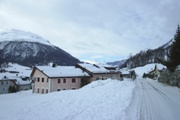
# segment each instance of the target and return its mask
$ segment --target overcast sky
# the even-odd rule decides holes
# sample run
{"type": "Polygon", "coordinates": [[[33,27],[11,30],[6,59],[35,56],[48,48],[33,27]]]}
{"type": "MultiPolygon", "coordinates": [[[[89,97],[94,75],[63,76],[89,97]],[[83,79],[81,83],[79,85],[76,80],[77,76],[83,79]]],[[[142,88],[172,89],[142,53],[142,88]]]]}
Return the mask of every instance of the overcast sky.
{"type": "Polygon", "coordinates": [[[174,35],[178,24],[180,24],[180,0],[0,0],[0,29],[9,29],[13,28],[31,32],[39,35],[48,40],[55,45],[81,60],[86,60],[107,62],[109,61],[120,60],[128,57],[130,53],[135,54],[141,50],[152,49],[156,48],[170,40],[174,35]]]}

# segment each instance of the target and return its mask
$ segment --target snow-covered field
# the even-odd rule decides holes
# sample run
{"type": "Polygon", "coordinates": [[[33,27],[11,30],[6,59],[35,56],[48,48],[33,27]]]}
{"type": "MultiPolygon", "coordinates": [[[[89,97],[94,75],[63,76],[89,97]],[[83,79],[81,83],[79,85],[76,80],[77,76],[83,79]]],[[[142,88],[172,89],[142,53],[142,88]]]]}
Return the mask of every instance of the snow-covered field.
{"type": "Polygon", "coordinates": [[[127,80],[122,81],[107,79],[109,80],[102,80],[96,81],[80,89],[76,90],[70,90],[58,92],[47,94],[32,94],[31,91],[22,92],[11,94],[0,95],[0,120],[116,120],[123,119],[126,113],[124,112],[129,105],[132,97],[133,90],[135,87],[135,83],[131,80],[125,79],[127,80]]]}

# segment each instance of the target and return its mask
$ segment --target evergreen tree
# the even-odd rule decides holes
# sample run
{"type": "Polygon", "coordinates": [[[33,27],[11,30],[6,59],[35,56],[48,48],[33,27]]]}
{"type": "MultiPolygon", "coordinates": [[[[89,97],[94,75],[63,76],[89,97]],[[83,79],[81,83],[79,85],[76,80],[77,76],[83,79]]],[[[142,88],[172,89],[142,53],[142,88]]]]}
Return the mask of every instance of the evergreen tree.
{"type": "Polygon", "coordinates": [[[174,72],[174,71],[179,64],[180,66],[180,27],[178,24],[178,27],[176,31],[176,34],[174,36],[174,40],[169,53],[168,55],[169,59],[168,61],[162,60],[161,58],[157,58],[157,61],[162,64],[166,66],[169,71],[174,72]]]}
{"type": "Polygon", "coordinates": [[[10,84],[8,91],[10,93],[12,93],[12,86],[10,84]]]}
{"type": "Polygon", "coordinates": [[[178,24],[178,27],[176,31],[176,33],[174,37],[174,41],[170,50],[169,56],[168,54],[170,60],[169,63],[171,67],[170,67],[173,72],[175,68],[179,65],[180,65],[180,27],[178,24]]]}
{"type": "Polygon", "coordinates": [[[16,86],[12,86],[12,93],[18,92],[17,91],[16,86]]]}

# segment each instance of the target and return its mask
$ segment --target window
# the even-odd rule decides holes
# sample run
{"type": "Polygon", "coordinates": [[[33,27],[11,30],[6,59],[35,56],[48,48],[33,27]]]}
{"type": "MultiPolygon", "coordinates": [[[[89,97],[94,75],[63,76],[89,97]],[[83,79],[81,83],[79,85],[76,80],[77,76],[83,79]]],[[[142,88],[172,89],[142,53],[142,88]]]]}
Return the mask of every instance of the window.
{"type": "Polygon", "coordinates": [[[62,91],[59,89],[57,89],[57,91],[62,91]]]}
{"type": "Polygon", "coordinates": [[[76,79],[74,78],[72,78],[72,83],[75,83],[76,81],[76,79]]]}
{"type": "Polygon", "coordinates": [[[38,82],[40,82],[40,78],[38,76],[37,81],[38,82]]]}
{"type": "Polygon", "coordinates": [[[37,93],[39,93],[39,87],[37,90],[37,93]]]}
{"type": "Polygon", "coordinates": [[[96,80],[99,80],[101,78],[97,77],[96,80]]]}
{"type": "Polygon", "coordinates": [[[47,79],[47,84],[48,82],[48,77],[47,79]]]}
{"type": "Polygon", "coordinates": [[[8,81],[5,82],[8,84],[8,81]]]}
{"type": "Polygon", "coordinates": [[[75,90],[77,88],[72,88],[72,90],[75,90]]]}
{"type": "Polygon", "coordinates": [[[63,79],[63,83],[66,83],[66,79],[63,79]]]}
{"type": "Polygon", "coordinates": [[[48,89],[46,89],[46,93],[48,93],[48,89]]]}
{"type": "Polygon", "coordinates": [[[44,78],[42,78],[42,82],[44,82],[44,78]]]}
{"type": "Polygon", "coordinates": [[[3,88],[3,91],[7,90],[5,89],[7,88],[3,88]]]}
{"type": "Polygon", "coordinates": [[[44,94],[44,89],[42,89],[42,94],[44,94]]]}
{"type": "Polygon", "coordinates": [[[58,83],[61,83],[61,79],[58,79],[58,83]]]}
{"type": "Polygon", "coordinates": [[[2,86],[4,84],[2,80],[1,83],[2,86]]]}

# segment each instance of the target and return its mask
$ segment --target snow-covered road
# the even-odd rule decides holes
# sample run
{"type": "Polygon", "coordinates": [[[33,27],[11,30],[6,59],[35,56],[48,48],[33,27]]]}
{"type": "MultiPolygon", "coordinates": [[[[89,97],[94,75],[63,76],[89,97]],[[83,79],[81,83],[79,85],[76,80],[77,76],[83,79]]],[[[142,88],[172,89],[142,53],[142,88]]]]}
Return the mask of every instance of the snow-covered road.
{"type": "Polygon", "coordinates": [[[149,79],[144,79],[140,78],[135,81],[136,85],[136,87],[134,91],[133,98],[130,105],[127,110],[126,114],[127,114],[125,119],[136,120],[180,120],[180,89],[179,89],[175,87],[168,86],[149,79]]]}

